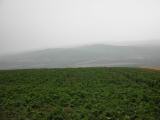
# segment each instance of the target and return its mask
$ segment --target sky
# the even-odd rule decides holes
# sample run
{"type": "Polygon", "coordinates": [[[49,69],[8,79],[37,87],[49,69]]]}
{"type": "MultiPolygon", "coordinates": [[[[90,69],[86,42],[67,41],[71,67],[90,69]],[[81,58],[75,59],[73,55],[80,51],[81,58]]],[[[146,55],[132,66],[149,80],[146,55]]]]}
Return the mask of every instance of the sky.
{"type": "Polygon", "coordinates": [[[156,40],[160,41],[160,0],[0,0],[0,54],[4,54],[8,53],[17,52],[40,49],[50,48],[65,47],[99,43],[103,44],[124,45],[143,43],[148,42],[146,41],[156,40]]]}

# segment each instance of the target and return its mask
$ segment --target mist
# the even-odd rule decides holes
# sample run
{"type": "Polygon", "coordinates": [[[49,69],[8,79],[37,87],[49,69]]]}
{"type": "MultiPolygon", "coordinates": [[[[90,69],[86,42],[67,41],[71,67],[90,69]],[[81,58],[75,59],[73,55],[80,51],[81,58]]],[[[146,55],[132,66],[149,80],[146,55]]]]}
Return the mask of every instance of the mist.
{"type": "Polygon", "coordinates": [[[160,43],[160,13],[160,1],[158,0],[92,0],[0,0],[0,54],[3,54],[33,50],[50,48],[65,47],[69,47],[90,44],[95,44],[97,43],[101,44],[124,45],[150,45],[151,42],[154,46],[160,43]],[[155,44],[151,41],[156,41],[155,44]]]}

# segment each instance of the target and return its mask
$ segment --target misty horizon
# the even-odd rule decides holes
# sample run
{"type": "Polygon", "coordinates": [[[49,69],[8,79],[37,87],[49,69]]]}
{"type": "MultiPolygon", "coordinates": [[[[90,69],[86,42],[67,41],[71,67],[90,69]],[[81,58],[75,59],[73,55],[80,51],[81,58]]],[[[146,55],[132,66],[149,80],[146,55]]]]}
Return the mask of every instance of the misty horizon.
{"type": "Polygon", "coordinates": [[[54,48],[73,47],[86,45],[99,44],[117,45],[142,46],[160,46],[160,13],[159,15],[160,7],[160,1],[156,0],[137,0],[133,1],[129,0],[115,0],[111,1],[107,0],[80,0],[82,1],[74,0],[67,0],[69,1],[61,0],[58,1],[54,0],[13,0],[0,0],[0,16],[1,20],[0,25],[0,55],[25,52],[26,51],[31,51],[43,49],[54,48]]]}
{"type": "Polygon", "coordinates": [[[92,44],[83,46],[75,47],[77,46],[66,48],[54,48],[35,50],[14,54],[6,55],[0,57],[0,69],[23,69],[44,68],[55,68],[86,67],[156,67],[160,65],[159,61],[160,61],[159,53],[160,51],[160,47],[158,46],[124,46],[116,45],[95,44],[91,45],[92,44]]]}
{"type": "Polygon", "coordinates": [[[160,120],[160,88],[160,0],[0,0],[0,119],[7,120],[93,120],[136,120],[160,120]]]}
{"type": "Polygon", "coordinates": [[[30,52],[33,52],[46,50],[53,49],[53,50],[56,49],[70,49],[77,48],[93,46],[113,46],[117,47],[115,46],[119,47],[117,46],[128,47],[152,47],[150,48],[156,47],[160,47],[160,44],[158,40],[154,40],[152,41],[148,41],[144,43],[144,41],[141,41],[137,43],[133,42],[135,43],[126,44],[125,42],[117,43],[109,44],[104,42],[100,43],[96,42],[98,43],[91,43],[87,44],[87,43],[85,44],[71,45],[52,47],[43,47],[39,48],[27,49],[19,51],[10,51],[2,53],[0,51],[0,57],[14,55],[22,54],[30,52]]]}

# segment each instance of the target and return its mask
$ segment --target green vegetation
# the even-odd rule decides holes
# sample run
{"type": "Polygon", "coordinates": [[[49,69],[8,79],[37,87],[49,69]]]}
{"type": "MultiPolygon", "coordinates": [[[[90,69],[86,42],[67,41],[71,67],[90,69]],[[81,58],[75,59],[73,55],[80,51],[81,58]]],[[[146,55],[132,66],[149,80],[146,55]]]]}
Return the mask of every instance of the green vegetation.
{"type": "Polygon", "coordinates": [[[16,70],[8,70],[0,71],[0,119],[3,120],[119,120],[160,120],[160,71],[142,69],[132,68],[67,68],[65,69],[50,69],[16,70]]]}

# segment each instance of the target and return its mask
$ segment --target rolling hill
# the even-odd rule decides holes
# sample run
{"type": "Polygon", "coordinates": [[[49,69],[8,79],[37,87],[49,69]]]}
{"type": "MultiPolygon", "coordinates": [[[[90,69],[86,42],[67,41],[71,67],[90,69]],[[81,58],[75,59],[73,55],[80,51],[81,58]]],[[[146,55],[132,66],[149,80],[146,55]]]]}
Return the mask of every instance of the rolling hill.
{"type": "Polygon", "coordinates": [[[92,45],[70,48],[59,48],[40,50],[11,55],[5,56],[1,56],[0,59],[0,69],[15,69],[36,68],[56,68],[75,67],[85,67],[106,66],[130,66],[134,67],[141,66],[147,66],[151,67],[160,66],[160,47],[156,46],[155,47],[143,46],[113,46],[109,45],[95,44],[96,45],[92,45]]]}

